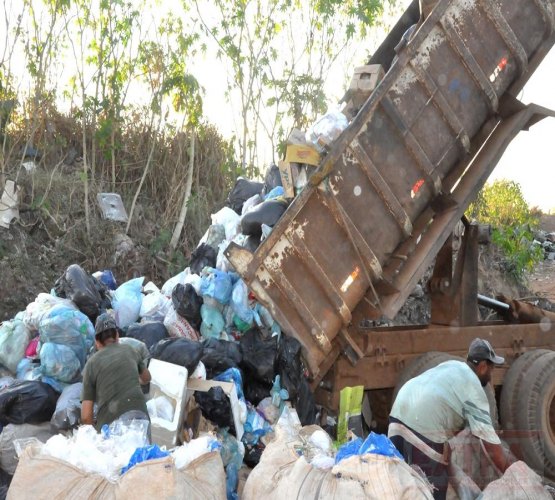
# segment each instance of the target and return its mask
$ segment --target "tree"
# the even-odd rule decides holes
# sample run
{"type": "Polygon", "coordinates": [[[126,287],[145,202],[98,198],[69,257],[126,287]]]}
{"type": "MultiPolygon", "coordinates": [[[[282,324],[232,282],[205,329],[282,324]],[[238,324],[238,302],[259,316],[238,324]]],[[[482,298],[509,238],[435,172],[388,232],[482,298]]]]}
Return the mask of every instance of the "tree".
{"type": "Polygon", "coordinates": [[[504,251],[504,264],[507,272],[519,282],[543,257],[543,250],[533,244],[534,236],[534,231],[539,225],[539,216],[526,203],[519,184],[513,181],[505,180],[498,180],[491,184],[487,184],[479,193],[475,202],[470,205],[467,211],[469,218],[477,219],[480,223],[492,225],[493,235],[492,240],[504,251]]]}

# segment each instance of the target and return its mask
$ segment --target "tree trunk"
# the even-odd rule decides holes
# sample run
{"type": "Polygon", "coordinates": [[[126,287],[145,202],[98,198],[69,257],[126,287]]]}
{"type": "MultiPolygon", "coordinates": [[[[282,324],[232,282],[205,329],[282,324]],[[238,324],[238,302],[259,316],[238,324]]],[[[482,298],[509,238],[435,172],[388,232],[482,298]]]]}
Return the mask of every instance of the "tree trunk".
{"type": "Polygon", "coordinates": [[[194,169],[195,141],[196,135],[194,129],[191,134],[191,140],[189,162],[189,168],[187,172],[187,176],[184,197],[178,221],[173,233],[170,243],[170,247],[173,252],[176,248],[185,222],[192,186],[194,169]]]}

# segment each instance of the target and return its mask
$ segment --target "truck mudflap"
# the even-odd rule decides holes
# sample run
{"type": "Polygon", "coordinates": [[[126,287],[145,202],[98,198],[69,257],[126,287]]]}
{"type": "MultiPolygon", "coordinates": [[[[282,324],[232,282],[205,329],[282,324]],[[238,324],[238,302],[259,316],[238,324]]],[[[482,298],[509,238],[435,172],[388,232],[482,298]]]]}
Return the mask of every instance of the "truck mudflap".
{"type": "Polygon", "coordinates": [[[554,42],[554,0],[440,0],[405,48],[349,127],[342,133],[312,179],[313,183],[298,196],[267,238],[254,254],[232,243],[226,251],[226,257],[286,332],[300,340],[313,378],[320,378],[342,350],[353,362],[363,356],[358,325],[365,318],[393,317],[436,255],[455,224],[484,183],[515,134],[546,116],[553,116],[553,112],[535,105],[523,106],[514,98],[554,42]]]}

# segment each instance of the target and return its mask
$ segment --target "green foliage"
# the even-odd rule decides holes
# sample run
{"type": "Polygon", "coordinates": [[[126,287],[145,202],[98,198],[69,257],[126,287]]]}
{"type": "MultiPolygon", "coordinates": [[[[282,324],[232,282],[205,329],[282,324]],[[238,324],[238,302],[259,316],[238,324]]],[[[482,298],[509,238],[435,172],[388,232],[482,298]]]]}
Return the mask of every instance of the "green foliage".
{"type": "Polygon", "coordinates": [[[529,207],[524,198],[519,184],[513,181],[505,180],[498,180],[491,184],[486,185],[479,194],[475,202],[470,205],[467,211],[467,216],[482,223],[491,225],[493,232],[493,242],[501,248],[505,256],[504,265],[508,273],[518,281],[522,281],[526,273],[532,270],[537,263],[543,259],[543,249],[533,244],[534,231],[539,225],[539,215],[529,207]]]}

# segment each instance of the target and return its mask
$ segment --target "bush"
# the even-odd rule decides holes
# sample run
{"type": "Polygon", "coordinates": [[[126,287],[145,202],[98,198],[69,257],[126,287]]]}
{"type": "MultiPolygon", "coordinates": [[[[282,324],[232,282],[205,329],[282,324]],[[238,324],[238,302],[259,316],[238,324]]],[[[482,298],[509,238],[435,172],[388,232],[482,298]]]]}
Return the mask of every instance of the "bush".
{"type": "Polygon", "coordinates": [[[534,231],[539,225],[539,212],[530,209],[524,198],[519,184],[513,181],[505,180],[499,180],[487,185],[480,192],[475,202],[470,205],[467,211],[467,216],[483,224],[488,224],[492,226],[492,241],[502,250],[504,257],[502,264],[506,271],[510,275],[518,282],[522,282],[526,273],[531,271],[537,263],[543,259],[543,252],[541,247],[533,245],[534,231]]]}

